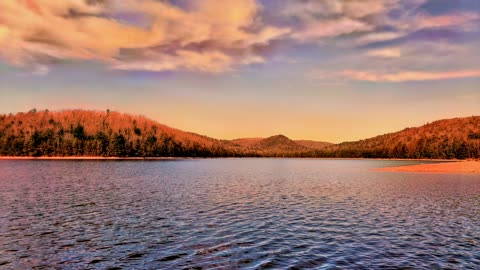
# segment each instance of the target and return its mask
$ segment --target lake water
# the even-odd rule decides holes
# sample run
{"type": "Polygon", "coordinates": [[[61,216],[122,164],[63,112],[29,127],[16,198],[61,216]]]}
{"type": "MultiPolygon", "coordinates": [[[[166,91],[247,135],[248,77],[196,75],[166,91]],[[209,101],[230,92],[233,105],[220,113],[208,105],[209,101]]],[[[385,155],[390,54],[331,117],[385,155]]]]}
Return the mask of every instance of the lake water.
{"type": "Polygon", "coordinates": [[[275,159],[206,159],[171,161],[0,161],[0,268],[11,269],[33,268],[38,269],[248,269],[441,269],[480,269],[480,179],[478,175],[376,172],[372,168],[416,163],[409,161],[275,159]]]}

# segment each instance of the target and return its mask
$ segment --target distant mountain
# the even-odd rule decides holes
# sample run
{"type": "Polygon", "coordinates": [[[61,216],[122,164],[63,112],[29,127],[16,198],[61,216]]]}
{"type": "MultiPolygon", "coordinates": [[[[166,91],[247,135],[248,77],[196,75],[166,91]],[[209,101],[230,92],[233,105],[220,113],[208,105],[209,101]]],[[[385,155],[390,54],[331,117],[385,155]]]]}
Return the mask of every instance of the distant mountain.
{"type": "Polygon", "coordinates": [[[292,140],[285,136],[280,134],[266,138],[245,138],[232,140],[232,142],[238,145],[257,152],[278,155],[291,154],[301,152],[305,152],[311,150],[315,150],[322,149],[328,146],[333,145],[332,143],[313,141],[305,140],[292,140]]]}
{"type": "Polygon", "coordinates": [[[255,145],[254,143],[254,148],[264,151],[269,152],[277,152],[281,153],[286,152],[299,152],[307,150],[308,148],[299,144],[295,142],[283,135],[275,135],[259,141],[255,145]]]}
{"type": "Polygon", "coordinates": [[[333,145],[318,151],[310,152],[309,156],[320,157],[349,157],[380,158],[424,158],[447,159],[458,158],[456,159],[475,158],[480,158],[480,116],[471,116],[473,117],[458,118],[435,121],[420,127],[412,128],[407,128],[401,131],[378,136],[368,139],[352,142],[347,142],[333,145]]]}
{"type": "Polygon", "coordinates": [[[277,135],[266,138],[250,138],[231,140],[220,140],[197,134],[183,131],[160,124],[145,117],[106,111],[67,110],[59,112],[38,111],[34,110],[27,113],[0,115],[0,155],[5,156],[97,156],[142,157],[152,156],[217,157],[248,157],[271,156],[306,157],[376,158],[422,158],[459,159],[480,157],[480,116],[442,120],[415,128],[408,128],[401,131],[359,141],[336,144],[303,140],[292,140],[283,135],[277,135]]]}

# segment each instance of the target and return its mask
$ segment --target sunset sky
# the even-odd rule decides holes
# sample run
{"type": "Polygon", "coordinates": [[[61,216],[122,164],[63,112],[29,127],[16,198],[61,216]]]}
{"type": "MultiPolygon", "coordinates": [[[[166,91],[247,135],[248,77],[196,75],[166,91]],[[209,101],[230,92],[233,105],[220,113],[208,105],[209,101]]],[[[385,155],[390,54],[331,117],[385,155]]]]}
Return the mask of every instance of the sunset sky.
{"type": "Polygon", "coordinates": [[[27,111],[33,108],[55,110],[76,108],[117,111],[143,115],[173,127],[218,138],[265,137],[281,133],[293,139],[310,139],[336,142],[361,139],[444,118],[480,115],[480,0],[235,0],[229,1],[207,0],[174,0],[170,1],[138,0],[0,0],[0,113],[27,111]]]}

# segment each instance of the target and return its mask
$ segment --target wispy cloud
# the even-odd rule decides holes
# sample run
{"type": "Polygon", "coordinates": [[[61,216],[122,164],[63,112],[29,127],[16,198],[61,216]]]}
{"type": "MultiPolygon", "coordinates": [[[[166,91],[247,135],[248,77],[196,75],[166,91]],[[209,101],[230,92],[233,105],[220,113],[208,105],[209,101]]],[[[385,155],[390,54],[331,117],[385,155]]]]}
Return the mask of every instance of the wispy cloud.
{"type": "Polygon", "coordinates": [[[337,20],[331,20],[321,21],[309,24],[306,28],[291,35],[291,37],[302,42],[318,40],[327,37],[334,37],[346,34],[357,32],[369,31],[373,29],[373,26],[361,21],[355,20],[348,18],[342,18],[337,20]]]}
{"type": "Polygon", "coordinates": [[[293,18],[299,26],[291,36],[294,39],[303,42],[314,41],[349,34],[361,32],[368,32],[375,29],[375,23],[365,18],[369,17],[377,17],[384,13],[395,5],[396,0],[362,0],[340,1],[336,0],[320,1],[304,0],[306,1],[297,1],[287,1],[280,14],[286,18],[293,18]]]}
{"type": "Polygon", "coordinates": [[[403,42],[422,38],[427,39],[431,37],[432,33],[439,33],[443,32],[452,33],[458,33],[471,31],[475,26],[479,24],[480,15],[472,12],[457,12],[449,14],[437,15],[431,15],[424,12],[412,13],[406,12],[406,14],[397,18],[387,18],[379,25],[382,26],[392,28],[393,30],[389,32],[372,33],[358,38],[356,42],[357,44],[364,45],[371,43],[396,40],[400,40],[403,42]]]}
{"type": "Polygon", "coordinates": [[[392,31],[388,32],[377,32],[369,33],[360,37],[357,38],[354,44],[357,45],[362,46],[373,43],[388,41],[396,39],[401,37],[405,35],[405,33],[401,32],[395,32],[392,31]]]}
{"type": "Polygon", "coordinates": [[[440,71],[436,72],[426,71],[403,71],[387,73],[382,73],[365,71],[349,70],[342,71],[338,75],[345,78],[354,80],[374,82],[397,82],[420,81],[445,80],[449,79],[470,78],[476,77],[480,77],[480,69],[478,70],[471,70],[449,71],[440,71]]]}
{"type": "Polygon", "coordinates": [[[383,49],[371,50],[367,52],[368,57],[369,56],[385,58],[395,58],[403,56],[400,48],[385,48],[383,49]]]}
{"type": "Polygon", "coordinates": [[[478,14],[470,12],[461,12],[463,13],[445,14],[447,15],[431,16],[421,14],[414,19],[412,23],[414,25],[409,25],[410,28],[422,29],[425,28],[451,27],[462,27],[468,30],[471,26],[473,22],[477,21],[480,17],[478,14]]]}

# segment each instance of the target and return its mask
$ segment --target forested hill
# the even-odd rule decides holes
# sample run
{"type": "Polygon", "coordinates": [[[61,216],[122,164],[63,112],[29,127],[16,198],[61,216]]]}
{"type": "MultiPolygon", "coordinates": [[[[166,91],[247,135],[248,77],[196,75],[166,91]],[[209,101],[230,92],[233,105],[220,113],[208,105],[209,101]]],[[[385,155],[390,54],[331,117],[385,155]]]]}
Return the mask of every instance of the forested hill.
{"type": "Polygon", "coordinates": [[[109,111],[103,112],[95,111],[73,110],[54,112],[32,110],[27,113],[20,113],[0,116],[0,155],[9,156],[117,156],[121,157],[170,156],[202,157],[252,155],[239,146],[229,141],[216,140],[208,137],[175,129],[161,124],[142,116],[135,116],[109,111]]]}
{"type": "Polygon", "coordinates": [[[106,156],[129,157],[167,157],[171,156],[184,157],[235,157],[258,156],[309,157],[374,158],[417,158],[460,159],[480,157],[480,117],[476,116],[436,121],[426,125],[355,142],[347,142],[333,145],[325,142],[301,141],[294,141],[282,135],[277,135],[267,138],[259,138],[230,140],[219,140],[165,126],[145,117],[106,111],[69,110],[57,112],[31,110],[27,113],[0,115],[0,156],[106,156]]]}
{"type": "Polygon", "coordinates": [[[245,138],[232,140],[232,142],[243,147],[247,149],[255,152],[261,155],[288,156],[307,151],[312,150],[322,149],[328,146],[333,145],[332,143],[316,141],[300,140],[292,140],[285,136],[280,134],[266,138],[245,138]]]}
{"type": "Polygon", "coordinates": [[[319,157],[382,158],[419,158],[442,159],[453,159],[480,158],[480,116],[441,120],[430,123],[420,127],[412,128],[407,128],[398,132],[387,134],[364,140],[342,143],[327,147],[318,151],[312,151],[306,156],[319,157]]]}

